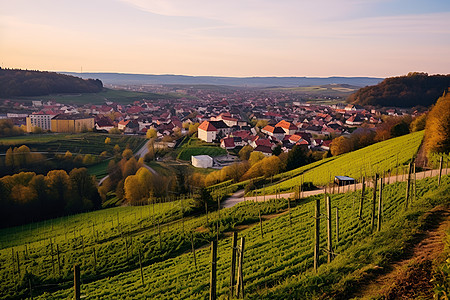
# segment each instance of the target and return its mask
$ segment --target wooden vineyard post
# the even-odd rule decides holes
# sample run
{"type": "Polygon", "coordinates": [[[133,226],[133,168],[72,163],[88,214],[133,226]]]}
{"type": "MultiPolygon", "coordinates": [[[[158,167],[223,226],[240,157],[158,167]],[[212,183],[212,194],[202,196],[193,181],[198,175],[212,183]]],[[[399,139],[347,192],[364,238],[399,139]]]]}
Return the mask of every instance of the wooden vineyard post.
{"type": "Polygon", "coordinates": [[[236,266],[237,250],[237,232],[233,232],[232,245],[231,267],[230,282],[230,297],[232,297],[234,289],[235,283],[236,266]]]}
{"type": "Polygon", "coordinates": [[[438,185],[442,184],[441,183],[442,170],[443,166],[443,156],[441,156],[440,159],[439,170],[438,185]]]}
{"type": "Polygon", "coordinates": [[[138,252],[139,256],[139,264],[140,268],[141,280],[143,287],[144,285],[144,279],[142,265],[141,250],[141,249],[140,247],[138,252]]]}
{"type": "Polygon", "coordinates": [[[241,243],[239,249],[239,256],[237,280],[236,289],[236,295],[239,299],[239,297],[243,298],[245,297],[244,292],[243,270],[244,248],[245,242],[245,238],[241,236],[241,243]]]}
{"type": "Polygon", "coordinates": [[[205,206],[206,220],[206,225],[208,222],[208,210],[207,203],[205,200],[205,206]]]}
{"type": "Polygon", "coordinates": [[[364,200],[365,190],[365,177],[363,177],[362,180],[362,185],[361,194],[359,210],[359,219],[362,219],[363,204],[364,200]]]}
{"type": "Polygon", "coordinates": [[[97,263],[96,258],[95,246],[93,246],[93,251],[94,267],[94,272],[97,273],[97,269],[96,267],[97,263]]]}
{"type": "Polygon", "coordinates": [[[161,233],[160,224],[158,219],[158,230],[159,240],[159,244],[160,250],[162,250],[162,246],[161,233]]]}
{"type": "Polygon", "coordinates": [[[191,233],[191,244],[194,261],[194,264],[197,271],[197,266],[196,257],[194,243],[193,237],[193,233],[191,233]]]}
{"type": "Polygon", "coordinates": [[[75,300],[79,300],[81,299],[80,290],[80,268],[78,264],[74,265],[74,298],[75,300]]]}
{"type": "Polygon", "coordinates": [[[406,188],[406,193],[405,198],[406,208],[410,207],[409,206],[409,195],[410,191],[411,175],[410,177],[411,172],[411,168],[412,164],[410,162],[408,169],[407,183],[406,188]]]}
{"type": "Polygon", "coordinates": [[[58,265],[59,275],[61,278],[61,270],[60,255],[59,246],[57,243],[57,255],[58,265]]]}
{"type": "Polygon", "coordinates": [[[262,238],[264,237],[263,232],[263,228],[261,215],[261,211],[259,208],[259,218],[260,228],[261,238],[262,238]]]}
{"type": "Polygon", "coordinates": [[[29,287],[30,297],[31,300],[33,299],[32,286],[31,282],[31,278],[28,278],[29,287]]]}
{"type": "Polygon", "coordinates": [[[55,269],[54,258],[53,247],[53,243],[50,244],[51,248],[50,246],[51,250],[50,248],[51,254],[50,252],[51,256],[52,264],[53,275],[55,278],[55,269]]]}
{"type": "Polygon", "coordinates": [[[320,200],[316,198],[315,215],[315,235],[314,254],[314,270],[317,274],[317,270],[319,266],[319,253],[320,233],[320,200]]]}
{"type": "Polygon", "coordinates": [[[292,219],[290,207],[290,199],[288,196],[288,206],[289,220],[290,225],[292,228],[292,219]]]}
{"type": "Polygon", "coordinates": [[[17,260],[17,268],[19,277],[20,279],[20,272],[21,274],[20,270],[20,266],[19,255],[19,251],[16,252],[17,260]]]}
{"type": "Polygon", "coordinates": [[[415,164],[414,162],[413,171],[414,172],[413,179],[413,198],[415,202],[417,196],[416,183],[416,169],[415,164]]]}
{"type": "Polygon", "coordinates": [[[332,259],[332,227],[331,205],[331,200],[329,196],[327,196],[326,199],[327,220],[327,245],[328,259],[328,263],[330,263],[332,259]]]}
{"type": "Polygon", "coordinates": [[[381,230],[381,226],[382,210],[382,196],[383,182],[383,178],[380,178],[379,196],[378,205],[378,212],[377,227],[377,231],[379,231],[381,230]]]}
{"type": "Polygon", "coordinates": [[[371,229],[372,233],[374,231],[375,223],[375,216],[376,200],[377,188],[378,174],[375,174],[374,184],[373,191],[372,208],[371,225],[371,229]]]}
{"type": "Polygon", "coordinates": [[[210,294],[209,299],[211,300],[215,300],[216,298],[216,279],[217,271],[216,267],[217,255],[217,241],[212,241],[211,244],[211,264],[210,283],[210,294]]]}
{"type": "Polygon", "coordinates": [[[335,207],[336,215],[336,245],[339,241],[339,212],[338,207],[335,207]]]}

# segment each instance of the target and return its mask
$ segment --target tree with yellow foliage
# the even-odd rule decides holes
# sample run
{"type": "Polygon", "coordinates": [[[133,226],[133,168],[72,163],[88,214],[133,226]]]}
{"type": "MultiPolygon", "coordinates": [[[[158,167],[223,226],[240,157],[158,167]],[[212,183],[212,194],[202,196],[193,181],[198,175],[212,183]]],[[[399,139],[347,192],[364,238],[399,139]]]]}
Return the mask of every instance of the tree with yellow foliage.
{"type": "Polygon", "coordinates": [[[425,140],[424,145],[428,156],[429,156],[433,153],[448,153],[450,150],[450,92],[445,92],[443,96],[439,98],[434,106],[429,113],[426,121],[425,132],[425,140]]]}

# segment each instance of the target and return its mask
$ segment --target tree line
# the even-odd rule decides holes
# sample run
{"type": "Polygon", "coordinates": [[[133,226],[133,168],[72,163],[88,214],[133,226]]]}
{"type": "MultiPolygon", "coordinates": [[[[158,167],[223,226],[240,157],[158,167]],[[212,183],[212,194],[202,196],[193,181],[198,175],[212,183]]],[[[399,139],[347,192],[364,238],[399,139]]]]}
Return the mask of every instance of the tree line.
{"type": "Polygon", "coordinates": [[[44,175],[31,172],[22,172],[0,178],[0,227],[17,225],[50,218],[97,209],[101,208],[101,199],[98,193],[95,178],[88,173],[86,168],[75,168],[68,173],[63,170],[53,170],[44,175]]]}
{"type": "Polygon", "coordinates": [[[48,72],[13,69],[8,69],[0,68],[0,97],[40,96],[58,93],[94,93],[102,91],[103,87],[103,83],[98,79],[88,79],[86,80],[78,77],[61,74],[53,72],[48,72]]]}
{"type": "Polygon", "coordinates": [[[412,107],[419,106],[428,107],[435,103],[436,101],[450,85],[450,75],[429,75],[426,73],[420,73],[414,72],[404,76],[387,78],[380,83],[374,86],[370,86],[362,88],[348,97],[347,102],[367,106],[403,107],[412,107]]]}

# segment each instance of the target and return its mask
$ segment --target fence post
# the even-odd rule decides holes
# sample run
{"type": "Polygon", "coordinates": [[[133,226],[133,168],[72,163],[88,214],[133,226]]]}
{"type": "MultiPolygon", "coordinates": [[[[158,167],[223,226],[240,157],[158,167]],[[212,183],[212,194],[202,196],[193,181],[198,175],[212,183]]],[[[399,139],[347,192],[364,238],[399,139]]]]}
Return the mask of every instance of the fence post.
{"type": "Polygon", "coordinates": [[[439,186],[441,183],[442,170],[443,166],[443,156],[441,156],[440,159],[439,171],[438,184],[439,186]]]}
{"type": "Polygon", "coordinates": [[[194,264],[197,271],[197,266],[196,257],[194,243],[193,237],[193,233],[191,233],[191,244],[193,255],[194,260],[194,264]]]}
{"type": "Polygon", "coordinates": [[[78,264],[74,265],[74,299],[76,300],[80,300],[81,296],[80,293],[80,268],[78,264]]]}
{"type": "Polygon", "coordinates": [[[243,268],[244,250],[245,238],[241,236],[241,242],[239,252],[238,274],[236,289],[236,296],[244,298],[244,289],[243,272],[243,268]]]}
{"type": "Polygon", "coordinates": [[[335,207],[336,215],[336,245],[339,241],[339,212],[338,207],[335,207]]]}
{"type": "Polygon", "coordinates": [[[378,214],[377,227],[377,231],[379,231],[381,230],[381,226],[382,208],[382,194],[383,182],[383,178],[380,178],[379,196],[378,207],[378,214]]]}
{"type": "Polygon", "coordinates": [[[263,232],[263,228],[261,216],[261,211],[259,208],[259,215],[260,231],[262,239],[264,237],[263,232]]]}
{"type": "Polygon", "coordinates": [[[332,259],[332,234],[331,229],[332,231],[332,227],[331,220],[332,222],[331,209],[331,200],[329,196],[327,196],[326,200],[327,220],[327,243],[328,261],[326,262],[330,263],[332,259]]]}
{"type": "Polygon", "coordinates": [[[292,219],[290,207],[290,199],[288,196],[288,207],[289,219],[290,225],[292,228],[292,219]]]}
{"type": "Polygon", "coordinates": [[[320,233],[320,200],[316,198],[315,215],[315,235],[314,254],[314,270],[316,273],[319,266],[319,253],[320,233]]]}
{"type": "Polygon", "coordinates": [[[230,297],[232,297],[234,289],[235,281],[236,266],[237,242],[237,232],[233,232],[232,247],[231,265],[230,284],[230,297]]]}
{"type": "Polygon", "coordinates": [[[57,243],[57,255],[58,265],[59,275],[61,278],[61,270],[60,255],[59,246],[57,243]]]}
{"type": "Polygon", "coordinates": [[[375,174],[374,184],[373,191],[372,208],[371,226],[371,230],[372,232],[374,231],[375,221],[375,214],[376,200],[377,188],[378,174],[375,174]]]}
{"type": "Polygon", "coordinates": [[[143,273],[142,264],[141,253],[141,249],[140,247],[138,252],[139,254],[139,264],[140,268],[141,280],[143,286],[144,284],[144,280],[143,273]]]}
{"type": "Polygon", "coordinates": [[[409,198],[410,188],[411,178],[410,173],[411,175],[411,169],[412,165],[410,162],[408,169],[407,183],[406,188],[405,203],[406,201],[406,208],[408,208],[409,204],[409,198]]]}
{"type": "Polygon", "coordinates": [[[211,264],[210,283],[210,294],[209,299],[211,300],[215,300],[216,298],[216,276],[217,268],[216,270],[217,252],[217,241],[212,240],[211,245],[211,264]]]}
{"type": "Polygon", "coordinates": [[[364,200],[365,188],[365,177],[363,177],[362,180],[362,184],[361,195],[359,211],[359,219],[362,219],[363,204],[364,200]]]}

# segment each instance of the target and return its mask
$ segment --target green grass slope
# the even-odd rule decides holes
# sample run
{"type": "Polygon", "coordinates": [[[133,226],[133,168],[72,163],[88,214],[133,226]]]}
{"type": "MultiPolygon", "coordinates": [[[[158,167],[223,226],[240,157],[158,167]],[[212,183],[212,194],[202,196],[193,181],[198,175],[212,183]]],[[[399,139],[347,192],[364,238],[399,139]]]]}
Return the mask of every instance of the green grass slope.
{"type": "MultiPolygon", "coordinates": [[[[275,193],[277,187],[279,191],[288,191],[292,190],[302,182],[311,182],[315,185],[319,186],[328,184],[334,180],[334,176],[349,176],[358,179],[362,176],[374,176],[376,173],[381,174],[390,170],[395,170],[402,167],[410,161],[412,157],[416,154],[421,144],[425,132],[421,131],[377,143],[361,149],[322,161],[319,161],[292,171],[278,175],[281,179],[291,177],[292,178],[279,183],[265,189],[267,195],[275,193]]],[[[263,193],[261,189],[258,193],[263,193]]]]}
{"type": "MultiPolygon", "coordinates": [[[[332,263],[326,264],[326,233],[325,219],[321,220],[320,267],[317,274],[312,272],[313,254],[313,223],[314,199],[321,198],[321,211],[324,212],[323,195],[308,198],[291,210],[292,226],[287,213],[267,221],[263,225],[264,237],[261,237],[259,226],[254,226],[239,233],[246,238],[244,269],[246,299],[313,299],[325,295],[347,297],[367,274],[380,267],[386,267],[395,259],[404,254],[408,244],[426,223],[423,213],[440,204],[449,204],[450,178],[444,175],[441,186],[437,186],[437,178],[425,179],[417,182],[417,193],[410,208],[406,211],[404,197],[405,183],[397,183],[386,186],[383,191],[383,214],[381,231],[372,233],[370,222],[371,214],[370,201],[371,190],[367,189],[362,221],[358,217],[357,201],[361,192],[350,193],[331,196],[332,206],[339,208],[340,218],[340,240],[335,242],[334,209],[333,213],[333,252],[337,254],[332,263]]],[[[139,268],[87,283],[82,285],[82,294],[90,298],[118,298],[139,299],[143,297],[154,299],[207,299],[209,288],[210,252],[207,247],[196,251],[197,269],[195,268],[192,254],[188,253],[145,266],[143,270],[145,284],[141,285],[139,268]]],[[[217,266],[218,272],[217,290],[220,297],[226,297],[229,291],[229,278],[231,250],[231,240],[227,238],[219,241],[217,266]]],[[[220,213],[225,215],[230,211],[245,213],[257,219],[258,210],[268,211],[271,205],[279,205],[283,202],[269,201],[265,203],[256,203],[248,202],[241,205],[238,210],[228,209],[220,213]]],[[[41,295],[40,299],[68,299],[73,293],[73,288],[68,288],[41,295]]],[[[136,257],[138,249],[134,248],[133,256],[136,257]]],[[[144,250],[148,245],[142,244],[144,250]]]]}

